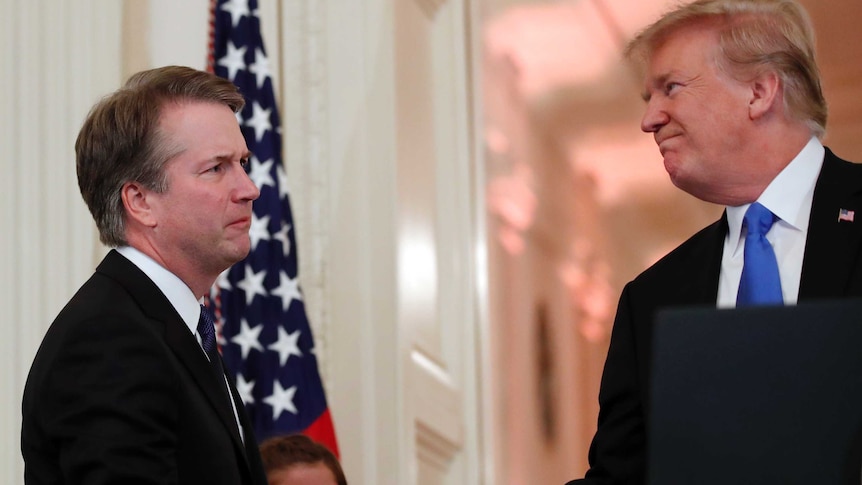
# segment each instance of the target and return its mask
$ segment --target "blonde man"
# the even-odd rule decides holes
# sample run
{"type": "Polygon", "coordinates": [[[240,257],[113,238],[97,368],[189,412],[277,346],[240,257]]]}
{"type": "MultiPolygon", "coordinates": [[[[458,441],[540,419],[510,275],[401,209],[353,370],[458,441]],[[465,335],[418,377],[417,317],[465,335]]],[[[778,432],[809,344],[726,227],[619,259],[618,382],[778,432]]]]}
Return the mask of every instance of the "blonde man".
{"type": "Polygon", "coordinates": [[[671,180],[679,188],[703,200],[727,206],[720,220],[703,229],[629,283],[621,294],[600,391],[598,427],[589,452],[590,467],[584,478],[569,483],[624,485],[642,484],[645,480],[647,395],[649,387],[653,320],[659,309],[688,305],[711,305],[723,308],[755,304],[790,304],[822,298],[862,296],[862,224],[853,224],[854,212],[862,209],[862,167],[840,159],[819,142],[825,131],[827,114],[814,53],[814,34],[805,10],[794,0],[702,0],[678,7],[647,28],[630,43],[625,53],[642,69],[645,111],[640,128],[654,137],[671,180]],[[764,234],[777,268],[770,285],[749,284],[744,267],[747,234],[758,225],[769,228],[764,234]],[[758,217],[768,222],[748,224],[758,217]]]}

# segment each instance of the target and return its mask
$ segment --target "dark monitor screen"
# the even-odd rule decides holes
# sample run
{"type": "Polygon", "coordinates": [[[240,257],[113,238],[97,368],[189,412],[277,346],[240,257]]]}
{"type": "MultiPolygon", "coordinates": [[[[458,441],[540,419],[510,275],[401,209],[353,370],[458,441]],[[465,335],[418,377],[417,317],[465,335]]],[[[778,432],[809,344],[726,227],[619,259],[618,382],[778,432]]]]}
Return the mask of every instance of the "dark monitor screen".
{"type": "Polygon", "coordinates": [[[734,309],[690,308],[663,311],[657,317],[654,338],[648,426],[648,483],[652,485],[805,484],[859,484],[862,467],[862,301],[844,300],[787,306],[734,309]]]}

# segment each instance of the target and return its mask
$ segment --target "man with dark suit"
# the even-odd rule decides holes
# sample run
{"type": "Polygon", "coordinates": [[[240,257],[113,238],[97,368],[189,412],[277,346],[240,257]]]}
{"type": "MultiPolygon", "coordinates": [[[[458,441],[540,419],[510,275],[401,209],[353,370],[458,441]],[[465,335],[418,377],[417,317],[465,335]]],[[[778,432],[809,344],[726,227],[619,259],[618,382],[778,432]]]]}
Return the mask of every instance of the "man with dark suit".
{"type": "Polygon", "coordinates": [[[199,303],[220,273],[248,254],[252,203],[260,193],[244,171],[249,154],[235,116],[245,102],[232,83],[207,73],[173,66],[137,73],[121,89],[99,102],[88,115],[76,142],[77,171],[80,190],[96,222],[102,242],[114,248],[51,324],[32,365],[23,395],[21,444],[25,465],[25,484],[183,484],[266,485],[266,481],[256,441],[238,394],[226,375],[216,349],[212,321],[199,303]]]}
{"type": "MultiPolygon", "coordinates": [[[[601,384],[598,427],[590,449],[590,468],[583,479],[574,483],[620,485],[643,484],[646,472],[647,414],[653,320],[658,309],[686,305],[715,305],[724,309],[746,304],[786,304],[826,297],[862,296],[862,263],[859,259],[862,223],[853,219],[862,206],[862,167],[840,159],[819,142],[825,131],[827,112],[814,55],[814,35],[806,12],[793,0],[700,0],[671,11],[638,35],[626,48],[627,57],[643,67],[646,109],[641,128],[654,136],[673,184],[700,199],[727,206],[722,218],[689,239],[625,286],[621,295],[601,384]],[[747,223],[756,206],[767,215],[765,245],[778,272],[771,297],[749,299],[751,284],[746,287],[747,253],[758,223],[747,223]]],[[[765,290],[759,282],[753,289],[765,290]]]]}

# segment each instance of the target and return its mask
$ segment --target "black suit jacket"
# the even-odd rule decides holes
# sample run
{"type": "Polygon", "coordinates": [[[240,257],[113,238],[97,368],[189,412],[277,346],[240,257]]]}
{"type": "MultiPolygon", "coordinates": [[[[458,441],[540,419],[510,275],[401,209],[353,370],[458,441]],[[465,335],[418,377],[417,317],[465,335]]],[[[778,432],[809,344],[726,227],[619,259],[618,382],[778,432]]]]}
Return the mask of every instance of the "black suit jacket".
{"type": "MultiPolygon", "coordinates": [[[[620,299],[599,394],[600,409],[598,427],[589,452],[590,467],[584,479],[568,483],[586,485],[633,485],[645,482],[646,427],[653,321],[658,309],[676,306],[716,304],[723,245],[728,228],[726,213],[721,219],[699,232],[626,285],[620,299]]],[[[822,298],[862,296],[862,261],[860,255],[862,240],[862,220],[854,222],[838,222],[839,209],[855,210],[862,218],[862,166],[841,160],[827,148],[822,168],[815,187],[798,296],[799,302],[822,298]]]]}
{"type": "Polygon", "coordinates": [[[129,260],[112,250],[52,323],[33,362],[23,395],[21,444],[25,465],[25,482],[29,485],[56,484],[184,484],[263,485],[267,483],[253,432],[232,382],[229,386],[246,435],[242,442],[224,384],[213,370],[192,333],[157,286],[129,260]]]}

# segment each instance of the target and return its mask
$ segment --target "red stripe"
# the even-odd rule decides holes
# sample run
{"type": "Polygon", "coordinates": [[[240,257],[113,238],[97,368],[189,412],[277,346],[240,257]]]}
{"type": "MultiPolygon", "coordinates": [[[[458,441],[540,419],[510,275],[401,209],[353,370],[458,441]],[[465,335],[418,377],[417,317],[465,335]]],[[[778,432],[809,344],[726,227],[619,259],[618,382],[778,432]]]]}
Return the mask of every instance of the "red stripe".
{"type": "Polygon", "coordinates": [[[303,434],[324,445],[331,450],[338,459],[339,452],[334,428],[329,410],[327,409],[307,428],[303,432],[303,434]]]}
{"type": "Polygon", "coordinates": [[[211,0],[210,4],[209,21],[209,32],[207,54],[207,63],[206,70],[211,73],[214,73],[214,66],[215,62],[214,55],[215,27],[215,12],[217,4],[217,0],[211,0]]]}

